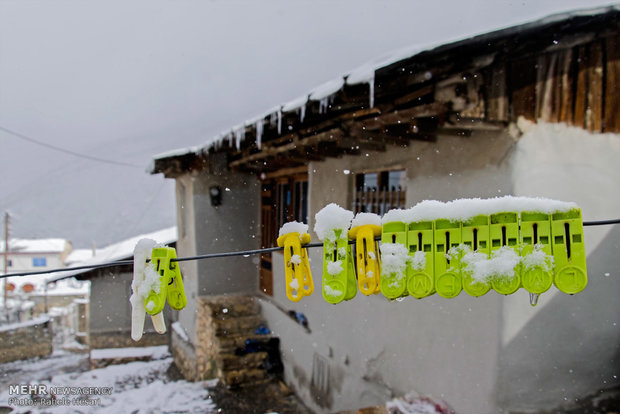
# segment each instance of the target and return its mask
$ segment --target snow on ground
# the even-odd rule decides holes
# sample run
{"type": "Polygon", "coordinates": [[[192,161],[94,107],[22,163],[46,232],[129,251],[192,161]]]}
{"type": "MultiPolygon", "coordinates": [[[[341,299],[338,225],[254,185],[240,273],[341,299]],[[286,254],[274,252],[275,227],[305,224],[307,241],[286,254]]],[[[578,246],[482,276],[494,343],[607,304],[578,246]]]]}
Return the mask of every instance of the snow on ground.
{"type": "Polygon", "coordinates": [[[88,354],[77,354],[60,351],[56,351],[51,356],[43,358],[37,358],[0,364],[0,405],[5,404],[7,399],[5,393],[10,384],[18,384],[27,383],[51,379],[54,375],[67,372],[81,372],[88,369],[88,354]]]}
{"type": "MultiPolygon", "coordinates": [[[[52,387],[98,387],[103,390],[109,389],[109,395],[56,395],[56,401],[71,400],[71,405],[12,406],[15,413],[72,413],[77,411],[83,413],[118,413],[122,412],[143,413],[164,413],[168,412],[199,413],[213,412],[217,409],[209,396],[209,388],[216,386],[212,380],[192,383],[183,380],[171,381],[166,373],[172,363],[172,357],[148,362],[135,362],[86,371],[88,363],[87,356],[71,354],[56,354],[48,358],[21,361],[0,365],[2,392],[0,396],[0,405],[6,405],[12,397],[8,392],[8,384],[33,384],[46,386],[48,390],[52,387]],[[79,406],[73,403],[73,399],[79,397],[83,402],[79,406]],[[62,373],[68,367],[72,367],[76,372],[62,373]]],[[[27,395],[18,398],[29,398],[27,395]]]]}
{"type": "Polygon", "coordinates": [[[93,349],[90,353],[92,359],[128,358],[145,357],[149,357],[153,360],[163,359],[169,356],[168,345],[160,345],[162,346],[139,347],[119,348],[115,348],[93,349]]]}

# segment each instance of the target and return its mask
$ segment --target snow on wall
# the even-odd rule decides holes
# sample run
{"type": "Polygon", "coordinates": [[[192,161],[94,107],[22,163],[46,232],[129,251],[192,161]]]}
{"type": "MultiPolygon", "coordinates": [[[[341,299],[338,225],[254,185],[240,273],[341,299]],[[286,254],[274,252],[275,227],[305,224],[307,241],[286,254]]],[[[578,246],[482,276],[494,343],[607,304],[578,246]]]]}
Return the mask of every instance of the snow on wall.
{"type": "MultiPolygon", "coordinates": [[[[620,210],[620,192],[611,189],[620,189],[620,175],[617,168],[617,158],[620,153],[620,134],[606,134],[590,133],[580,128],[569,127],[563,124],[533,123],[520,118],[518,125],[523,134],[519,139],[510,164],[514,195],[556,197],[573,201],[581,207],[584,221],[592,220],[618,218],[620,210]]],[[[504,298],[504,319],[502,337],[502,344],[510,342],[533,316],[551,302],[551,298],[558,293],[554,288],[545,293],[534,312],[529,309],[525,292],[519,292],[504,298]]],[[[591,226],[584,232],[586,252],[588,256],[598,248],[601,242],[612,229],[612,226],[591,226]]]]}

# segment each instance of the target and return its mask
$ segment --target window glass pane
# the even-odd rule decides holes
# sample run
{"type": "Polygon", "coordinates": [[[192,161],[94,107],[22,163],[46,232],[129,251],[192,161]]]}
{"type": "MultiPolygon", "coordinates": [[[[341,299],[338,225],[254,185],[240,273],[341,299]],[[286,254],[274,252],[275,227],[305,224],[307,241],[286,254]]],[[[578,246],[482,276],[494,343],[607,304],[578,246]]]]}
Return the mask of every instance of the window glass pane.
{"type": "Polygon", "coordinates": [[[32,259],[32,263],[34,267],[45,267],[46,265],[46,258],[44,257],[35,257],[32,259]]]}
{"type": "Polygon", "coordinates": [[[303,221],[301,213],[301,183],[299,182],[295,182],[295,187],[294,206],[293,204],[294,212],[294,220],[300,222],[298,221],[303,221]]]}
{"type": "Polygon", "coordinates": [[[376,173],[367,173],[369,174],[364,174],[364,180],[363,184],[365,188],[376,188],[378,185],[378,174],[376,173]]]}
{"type": "Polygon", "coordinates": [[[305,181],[302,184],[302,199],[301,203],[302,213],[301,217],[303,221],[303,223],[308,223],[308,183],[309,182],[305,181]]]}
{"type": "Polygon", "coordinates": [[[396,189],[400,186],[401,189],[404,189],[406,184],[405,185],[406,179],[406,175],[404,170],[399,170],[401,171],[390,171],[388,175],[388,187],[391,191],[392,188],[396,189]]]}

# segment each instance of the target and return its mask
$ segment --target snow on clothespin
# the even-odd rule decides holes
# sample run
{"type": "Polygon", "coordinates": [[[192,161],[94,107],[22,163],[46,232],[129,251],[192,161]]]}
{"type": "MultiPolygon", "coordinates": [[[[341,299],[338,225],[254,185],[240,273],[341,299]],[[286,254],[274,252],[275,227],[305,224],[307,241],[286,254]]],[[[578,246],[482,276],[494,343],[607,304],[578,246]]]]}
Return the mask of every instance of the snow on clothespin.
{"type": "Polygon", "coordinates": [[[355,297],[357,290],[354,265],[351,246],[349,242],[347,233],[354,215],[352,211],[346,210],[334,203],[330,203],[315,215],[315,225],[314,230],[323,242],[323,264],[322,291],[324,299],[329,303],[335,304],[355,297]]]}
{"type": "Polygon", "coordinates": [[[407,295],[407,278],[408,270],[412,257],[409,256],[407,225],[404,220],[403,214],[404,210],[396,209],[386,213],[382,219],[383,223],[381,237],[381,273],[380,288],[382,293],[386,298],[395,299],[407,295]]]}
{"type": "Polygon", "coordinates": [[[172,309],[179,310],[184,308],[187,302],[182,279],[178,264],[170,260],[176,257],[176,252],[174,248],[164,247],[158,247],[155,241],[148,239],[143,239],[138,242],[134,251],[134,272],[132,284],[133,293],[130,299],[132,306],[132,322],[131,335],[133,340],[138,341],[142,337],[146,312],[150,315],[155,329],[159,333],[165,333],[166,329],[163,311],[167,299],[172,309]]]}
{"type": "Polygon", "coordinates": [[[348,233],[349,239],[356,239],[356,259],[359,290],[366,295],[377,294],[380,290],[380,262],[378,245],[374,238],[381,235],[381,219],[378,215],[371,213],[358,213],[352,222],[351,228],[348,233]]]}
{"type": "Polygon", "coordinates": [[[285,271],[286,291],[287,296],[292,302],[297,302],[305,296],[311,295],[314,289],[307,252],[306,248],[301,247],[311,242],[310,235],[307,233],[309,225],[297,222],[290,222],[284,224],[280,230],[277,242],[278,246],[284,248],[285,271]]]}

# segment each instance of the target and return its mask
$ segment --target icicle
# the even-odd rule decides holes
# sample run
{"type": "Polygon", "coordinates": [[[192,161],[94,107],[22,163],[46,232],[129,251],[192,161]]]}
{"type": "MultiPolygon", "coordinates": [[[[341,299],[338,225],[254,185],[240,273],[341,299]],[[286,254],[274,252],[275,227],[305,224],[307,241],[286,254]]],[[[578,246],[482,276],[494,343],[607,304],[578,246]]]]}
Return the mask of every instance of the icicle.
{"type": "Polygon", "coordinates": [[[261,149],[262,142],[263,124],[263,120],[261,117],[261,119],[257,121],[255,125],[256,133],[256,144],[258,149],[261,149]]]}
{"type": "Polygon", "coordinates": [[[374,106],[374,72],[372,78],[372,79],[369,80],[369,104],[370,108],[373,108],[374,106]]]}
{"type": "Polygon", "coordinates": [[[283,109],[279,108],[277,114],[277,130],[278,134],[281,134],[282,122],[282,110],[283,109]]]}
{"type": "Polygon", "coordinates": [[[231,133],[227,134],[228,138],[229,146],[232,147],[233,145],[233,135],[234,134],[231,133]]]}
{"type": "Polygon", "coordinates": [[[277,112],[276,114],[275,112],[270,114],[270,126],[273,127],[277,125],[277,112]]]}
{"type": "Polygon", "coordinates": [[[306,103],[304,103],[300,108],[300,123],[303,123],[305,118],[306,108],[306,103]]]}
{"type": "Polygon", "coordinates": [[[235,142],[237,150],[238,149],[240,149],[241,141],[245,139],[245,127],[241,126],[243,127],[237,128],[239,129],[234,130],[235,142]]]}
{"type": "Polygon", "coordinates": [[[322,98],[319,103],[319,113],[322,114],[326,113],[329,105],[329,97],[324,97],[326,98],[322,98]]]}

